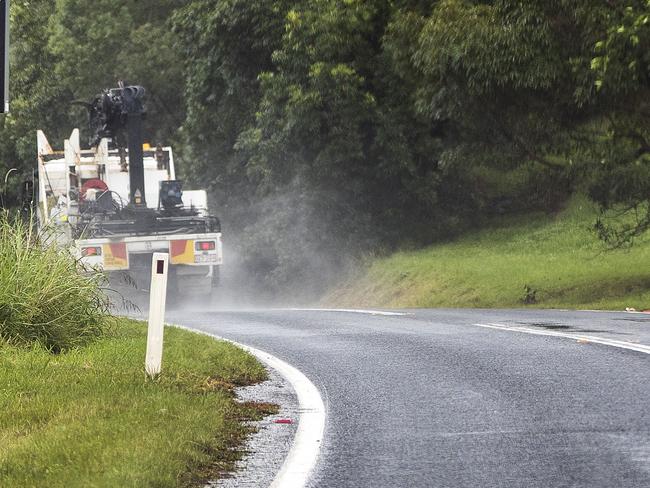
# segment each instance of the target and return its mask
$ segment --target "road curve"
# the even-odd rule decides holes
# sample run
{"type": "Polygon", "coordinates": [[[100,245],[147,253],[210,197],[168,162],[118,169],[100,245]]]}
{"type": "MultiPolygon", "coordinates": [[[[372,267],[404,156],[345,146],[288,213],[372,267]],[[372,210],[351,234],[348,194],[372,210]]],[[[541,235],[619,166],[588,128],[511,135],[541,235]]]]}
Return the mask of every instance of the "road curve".
{"type": "Polygon", "coordinates": [[[642,314],[507,310],[400,310],[386,316],[360,311],[286,310],[228,311],[198,311],[168,312],[167,321],[212,333],[267,351],[297,367],[316,384],[326,402],[327,418],[323,451],[309,486],[320,487],[527,487],[641,488],[650,486],[650,354],[585,340],[584,336],[650,347],[650,317],[642,314]],[[565,337],[530,334],[536,331],[560,331],[565,337]]]}

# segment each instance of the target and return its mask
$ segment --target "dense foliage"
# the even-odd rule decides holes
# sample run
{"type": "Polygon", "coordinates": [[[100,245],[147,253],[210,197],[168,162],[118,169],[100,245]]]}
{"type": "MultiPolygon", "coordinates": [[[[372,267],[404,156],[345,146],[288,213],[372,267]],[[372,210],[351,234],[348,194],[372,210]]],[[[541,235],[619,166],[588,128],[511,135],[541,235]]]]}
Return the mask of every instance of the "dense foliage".
{"type": "Polygon", "coordinates": [[[221,0],[163,1],[16,0],[12,5],[14,113],[3,120],[0,165],[30,168],[34,159],[33,131],[39,126],[58,140],[84,117],[66,103],[122,79],[145,85],[149,91],[149,139],[176,142],[185,178],[209,188],[226,228],[231,249],[258,283],[273,288],[293,284],[303,291],[339,271],[349,257],[368,250],[442,240],[504,213],[559,209],[573,191],[585,191],[606,210],[635,212],[636,220],[621,227],[606,211],[596,226],[602,237],[618,243],[649,228],[650,106],[650,1],[596,2],[589,0],[442,0],[429,2],[410,0],[365,2],[360,0],[221,0]]]}

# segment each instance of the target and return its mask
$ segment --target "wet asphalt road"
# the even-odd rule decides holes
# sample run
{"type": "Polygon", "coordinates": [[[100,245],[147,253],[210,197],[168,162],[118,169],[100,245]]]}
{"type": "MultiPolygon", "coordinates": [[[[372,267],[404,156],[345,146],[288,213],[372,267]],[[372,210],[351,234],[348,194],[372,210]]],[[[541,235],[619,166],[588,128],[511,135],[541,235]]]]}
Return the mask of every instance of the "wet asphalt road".
{"type": "Polygon", "coordinates": [[[324,446],[311,485],[315,487],[540,487],[638,487],[650,487],[650,355],[592,343],[477,327],[475,323],[493,323],[592,335],[650,345],[650,316],[641,314],[543,311],[415,310],[399,316],[378,316],[351,312],[272,310],[262,311],[168,312],[167,321],[214,333],[264,350],[300,368],[320,390],[328,410],[324,446]]]}

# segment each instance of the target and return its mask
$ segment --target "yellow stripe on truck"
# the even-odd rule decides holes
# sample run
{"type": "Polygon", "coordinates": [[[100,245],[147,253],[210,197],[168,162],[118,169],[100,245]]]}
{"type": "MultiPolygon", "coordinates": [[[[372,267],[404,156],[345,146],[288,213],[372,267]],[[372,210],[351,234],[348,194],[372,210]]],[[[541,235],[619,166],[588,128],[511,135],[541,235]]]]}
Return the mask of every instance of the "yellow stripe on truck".
{"type": "Polygon", "coordinates": [[[126,247],[126,243],[110,243],[102,245],[103,263],[103,269],[108,271],[129,269],[127,248],[126,247]]]}
{"type": "Polygon", "coordinates": [[[170,242],[170,250],[171,264],[194,264],[194,240],[174,240],[170,242]]]}

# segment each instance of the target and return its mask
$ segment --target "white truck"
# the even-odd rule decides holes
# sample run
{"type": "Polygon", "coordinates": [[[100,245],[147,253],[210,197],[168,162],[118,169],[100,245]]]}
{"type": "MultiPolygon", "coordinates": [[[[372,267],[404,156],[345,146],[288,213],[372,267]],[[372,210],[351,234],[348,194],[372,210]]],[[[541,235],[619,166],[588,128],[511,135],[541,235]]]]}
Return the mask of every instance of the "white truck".
{"type": "MultiPolygon", "coordinates": [[[[99,137],[96,146],[81,150],[79,130],[75,128],[60,151],[53,150],[43,132],[37,131],[38,159],[38,222],[48,227],[59,244],[73,246],[81,262],[107,272],[112,282],[125,281],[146,292],[149,285],[152,252],[168,252],[170,257],[169,294],[199,298],[209,295],[218,282],[219,269],[223,261],[220,223],[217,218],[208,213],[206,192],[202,190],[182,191],[181,182],[175,178],[174,158],[171,147],[152,147],[139,141],[129,141],[128,149],[121,147],[109,148],[109,137],[99,137]],[[135,170],[140,173],[140,180],[135,180],[138,187],[133,192],[134,180],[130,172],[135,170]]],[[[114,99],[122,94],[115,89],[109,92],[114,99]]]]}

